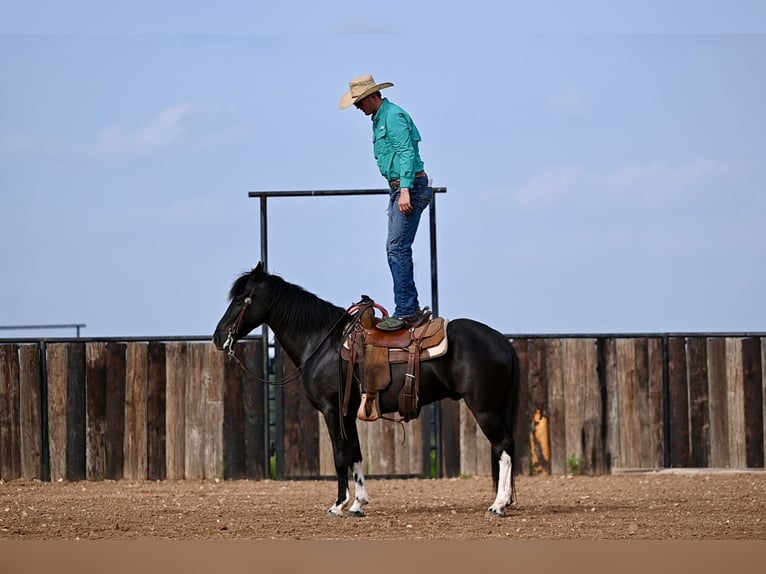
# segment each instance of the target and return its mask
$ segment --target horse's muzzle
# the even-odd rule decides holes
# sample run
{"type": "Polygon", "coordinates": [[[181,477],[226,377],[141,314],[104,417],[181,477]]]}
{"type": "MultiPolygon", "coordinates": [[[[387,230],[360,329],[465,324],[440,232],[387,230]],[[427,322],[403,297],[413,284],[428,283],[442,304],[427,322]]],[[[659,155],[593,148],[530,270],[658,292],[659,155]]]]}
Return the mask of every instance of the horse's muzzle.
{"type": "Polygon", "coordinates": [[[216,331],[212,337],[212,341],[216,348],[216,349],[224,351],[233,345],[233,338],[230,332],[227,332],[225,338],[221,331],[216,331]]]}

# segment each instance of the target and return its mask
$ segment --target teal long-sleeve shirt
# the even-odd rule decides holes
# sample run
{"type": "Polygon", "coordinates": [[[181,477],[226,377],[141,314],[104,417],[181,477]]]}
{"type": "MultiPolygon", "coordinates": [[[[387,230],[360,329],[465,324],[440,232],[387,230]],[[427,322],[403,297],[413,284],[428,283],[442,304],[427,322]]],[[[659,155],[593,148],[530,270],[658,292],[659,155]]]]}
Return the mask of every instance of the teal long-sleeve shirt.
{"type": "Polygon", "coordinates": [[[410,188],[414,185],[415,174],[424,170],[424,164],[420,157],[419,150],[419,143],[422,138],[410,115],[402,108],[384,98],[380,107],[372,117],[374,153],[380,172],[387,181],[399,179],[401,188],[410,188]]]}

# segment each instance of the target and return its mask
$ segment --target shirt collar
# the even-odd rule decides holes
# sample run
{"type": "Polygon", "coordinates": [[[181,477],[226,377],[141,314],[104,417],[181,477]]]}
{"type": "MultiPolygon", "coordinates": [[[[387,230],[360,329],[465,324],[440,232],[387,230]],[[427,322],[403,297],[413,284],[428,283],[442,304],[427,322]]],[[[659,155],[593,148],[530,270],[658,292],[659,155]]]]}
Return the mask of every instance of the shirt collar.
{"type": "Polygon", "coordinates": [[[371,116],[372,121],[376,121],[375,120],[381,112],[389,103],[387,98],[382,98],[382,102],[381,105],[375,113],[371,116]]]}

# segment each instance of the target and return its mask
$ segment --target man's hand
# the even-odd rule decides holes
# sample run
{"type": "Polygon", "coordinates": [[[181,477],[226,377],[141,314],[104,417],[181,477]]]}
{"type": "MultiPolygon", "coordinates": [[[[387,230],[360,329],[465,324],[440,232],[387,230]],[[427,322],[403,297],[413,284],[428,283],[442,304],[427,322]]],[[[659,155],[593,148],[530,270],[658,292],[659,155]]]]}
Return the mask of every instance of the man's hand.
{"type": "Polygon", "coordinates": [[[401,212],[406,215],[412,213],[413,209],[411,203],[410,196],[410,192],[409,188],[401,188],[400,193],[398,205],[401,212]]]}

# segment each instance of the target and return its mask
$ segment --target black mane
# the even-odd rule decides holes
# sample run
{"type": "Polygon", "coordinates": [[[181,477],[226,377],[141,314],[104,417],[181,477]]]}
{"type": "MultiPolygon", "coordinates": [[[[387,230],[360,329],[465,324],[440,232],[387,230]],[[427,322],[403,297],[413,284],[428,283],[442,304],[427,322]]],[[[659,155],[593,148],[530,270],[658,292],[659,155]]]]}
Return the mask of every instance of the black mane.
{"type": "Polygon", "coordinates": [[[228,297],[230,303],[235,297],[241,293],[245,296],[244,291],[248,280],[252,272],[245,272],[234,281],[231,287],[228,297]]]}
{"type": "MultiPolygon", "coordinates": [[[[305,330],[326,329],[333,325],[346,310],[322,299],[300,286],[287,282],[279,276],[260,271],[259,281],[265,285],[265,289],[261,290],[264,300],[265,306],[271,310],[272,316],[272,321],[293,325],[305,330]]],[[[258,272],[255,270],[244,273],[234,281],[229,294],[230,301],[240,295],[246,296],[245,290],[248,281],[253,273],[258,272]]]]}

